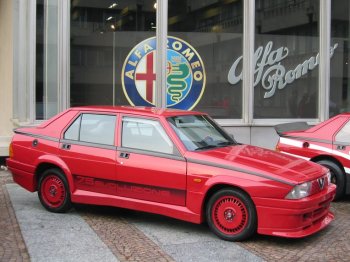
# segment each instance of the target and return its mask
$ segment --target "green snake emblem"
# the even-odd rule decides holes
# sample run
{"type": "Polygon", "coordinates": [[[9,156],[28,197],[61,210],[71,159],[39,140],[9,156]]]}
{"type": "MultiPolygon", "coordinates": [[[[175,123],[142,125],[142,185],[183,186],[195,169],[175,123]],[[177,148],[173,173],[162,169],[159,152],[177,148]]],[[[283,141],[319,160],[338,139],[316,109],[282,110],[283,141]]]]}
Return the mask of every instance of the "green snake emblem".
{"type": "Polygon", "coordinates": [[[171,100],[174,102],[178,102],[182,99],[183,95],[183,91],[187,88],[187,83],[185,79],[187,78],[190,73],[190,70],[186,63],[178,63],[174,65],[173,65],[167,77],[167,81],[168,87],[167,91],[170,96],[171,96],[171,100]]]}

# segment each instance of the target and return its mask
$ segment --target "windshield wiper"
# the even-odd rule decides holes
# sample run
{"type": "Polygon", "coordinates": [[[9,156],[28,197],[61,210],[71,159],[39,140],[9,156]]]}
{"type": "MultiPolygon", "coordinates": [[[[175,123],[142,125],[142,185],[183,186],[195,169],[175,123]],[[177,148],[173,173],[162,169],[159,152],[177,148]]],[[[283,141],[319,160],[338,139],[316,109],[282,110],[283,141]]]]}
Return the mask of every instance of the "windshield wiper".
{"type": "Polygon", "coordinates": [[[220,146],[224,146],[235,145],[237,144],[231,141],[224,141],[226,142],[221,142],[216,145],[220,146]]]}
{"type": "Polygon", "coordinates": [[[195,151],[209,149],[213,148],[217,148],[219,146],[215,145],[205,145],[207,146],[200,147],[195,149],[195,151]]]}

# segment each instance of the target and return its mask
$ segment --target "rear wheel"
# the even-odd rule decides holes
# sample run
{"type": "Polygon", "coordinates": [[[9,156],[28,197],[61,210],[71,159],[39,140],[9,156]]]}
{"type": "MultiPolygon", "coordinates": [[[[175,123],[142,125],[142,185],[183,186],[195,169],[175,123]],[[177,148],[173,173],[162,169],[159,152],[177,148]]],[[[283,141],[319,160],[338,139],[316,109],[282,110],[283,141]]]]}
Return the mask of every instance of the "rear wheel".
{"type": "Polygon", "coordinates": [[[236,189],[227,188],[216,192],[208,201],[206,209],[206,216],[209,227],[216,235],[225,240],[234,241],[238,241],[246,239],[253,235],[256,231],[257,225],[257,219],[255,207],[252,201],[248,195],[241,191],[236,189]]]}
{"type": "Polygon", "coordinates": [[[58,169],[49,169],[43,172],[43,173],[39,180],[38,194],[41,204],[49,211],[58,213],[62,213],[68,211],[72,206],[71,202],[70,197],[69,187],[65,175],[58,169]]]}
{"type": "Polygon", "coordinates": [[[322,160],[315,162],[322,165],[329,169],[331,174],[331,182],[335,184],[336,184],[337,188],[336,190],[336,194],[334,199],[337,200],[344,196],[345,192],[345,175],[343,171],[337,164],[332,161],[328,160],[322,160]]]}

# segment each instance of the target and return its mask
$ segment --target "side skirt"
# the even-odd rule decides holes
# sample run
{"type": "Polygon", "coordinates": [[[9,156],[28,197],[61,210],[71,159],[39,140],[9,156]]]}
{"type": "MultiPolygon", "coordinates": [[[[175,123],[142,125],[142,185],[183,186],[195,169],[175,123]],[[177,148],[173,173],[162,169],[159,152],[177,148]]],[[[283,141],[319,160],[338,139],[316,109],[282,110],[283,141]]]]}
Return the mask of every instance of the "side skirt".
{"type": "Polygon", "coordinates": [[[173,205],[142,200],[110,195],[82,190],[75,190],[71,196],[71,201],[74,203],[89,204],[107,206],[111,206],[141,211],[145,212],[158,214],[198,224],[202,223],[200,214],[196,214],[191,211],[186,207],[173,205]]]}

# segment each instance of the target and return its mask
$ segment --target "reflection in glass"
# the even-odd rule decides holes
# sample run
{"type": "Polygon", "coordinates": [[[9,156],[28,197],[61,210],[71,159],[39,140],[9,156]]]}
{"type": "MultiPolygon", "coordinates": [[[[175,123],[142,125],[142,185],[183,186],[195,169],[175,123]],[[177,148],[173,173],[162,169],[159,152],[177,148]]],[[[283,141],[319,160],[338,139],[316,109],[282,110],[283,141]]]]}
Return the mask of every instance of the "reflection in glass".
{"type": "MultiPolygon", "coordinates": [[[[243,21],[242,17],[243,7],[243,1],[199,1],[169,0],[168,19],[168,34],[172,37],[176,37],[185,41],[196,50],[203,63],[206,79],[205,88],[194,110],[204,111],[216,118],[242,118],[242,82],[233,85],[228,82],[228,73],[231,66],[235,59],[242,55],[242,39],[243,21]]],[[[168,63],[172,67],[179,59],[177,54],[174,61],[168,50],[168,63]]],[[[172,76],[172,71],[168,70],[168,90],[174,86],[169,80],[172,76]]],[[[178,103],[180,101],[168,98],[168,103],[173,104],[178,103]]],[[[238,69],[241,70],[241,64],[238,69]]]]}
{"type": "Polygon", "coordinates": [[[350,112],[350,87],[349,78],[350,74],[349,59],[350,42],[349,41],[349,29],[350,5],[348,0],[333,0],[331,3],[331,45],[339,45],[335,51],[334,56],[331,60],[330,73],[330,90],[329,113],[330,117],[343,112],[350,112]]]}
{"type": "Polygon", "coordinates": [[[156,10],[154,7],[154,1],[147,0],[141,1],[128,1],[124,0],[120,1],[99,1],[82,0],[78,1],[71,1],[71,75],[70,106],[76,106],[93,104],[108,105],[127,105],[129,104],[123,91],[122,84],[121,75],[125,60],[129,53],[137,44],[150,37],[155,36],[156,10]]]}
{"type": "Polygon", "coordinates": [[[256,16],[255,27],[256,31],[255,40],[255,46],[254,103],[254,118],[317,118],[318,92],[319,35],[318,31],[319,19],[319,1],[309,0],[283,1],[256,0],[256,16]]]}

